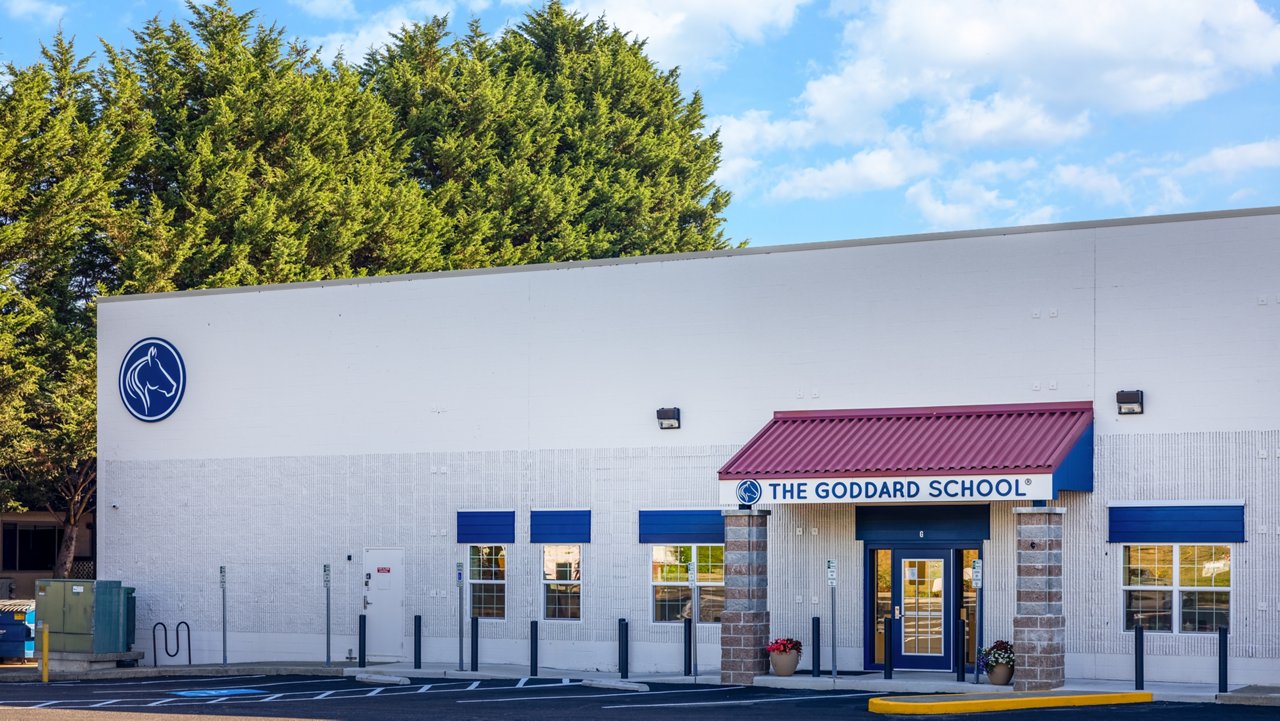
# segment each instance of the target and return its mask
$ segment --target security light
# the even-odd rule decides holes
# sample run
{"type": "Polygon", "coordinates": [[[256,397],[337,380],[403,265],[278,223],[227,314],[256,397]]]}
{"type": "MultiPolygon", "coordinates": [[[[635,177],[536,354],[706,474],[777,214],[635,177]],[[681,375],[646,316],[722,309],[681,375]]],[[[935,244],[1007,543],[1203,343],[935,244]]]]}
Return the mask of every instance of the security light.
{"type": "Polygon", "coordinates": [[[1139,390],[1127,391],[1123,390],[1116,393],[1116,399],[1119,415],[1130,415],[1143,414],[1144,410],[1143,405],[1143,391],[1139,390]]]}

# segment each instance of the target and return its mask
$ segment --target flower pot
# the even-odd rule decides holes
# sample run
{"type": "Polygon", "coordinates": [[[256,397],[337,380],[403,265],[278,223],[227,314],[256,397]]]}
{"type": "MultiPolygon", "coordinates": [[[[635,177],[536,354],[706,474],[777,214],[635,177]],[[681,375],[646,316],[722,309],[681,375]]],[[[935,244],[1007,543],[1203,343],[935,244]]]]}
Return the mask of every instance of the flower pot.
{"type": "Polygon", "coordinates": [[[774,675],[781,676],[789,676],[793,675],[797,667],[801,653],[794,651],[780,653],[770,653],[770,661],[774,675]]]}
{"type": "Polygon", "coordinates": [[[1010,684],[1015,669],[1010,664],[994,664],[987,671],[988,678],[991,684],[996,685],[1006,685],[1010,684]]]}

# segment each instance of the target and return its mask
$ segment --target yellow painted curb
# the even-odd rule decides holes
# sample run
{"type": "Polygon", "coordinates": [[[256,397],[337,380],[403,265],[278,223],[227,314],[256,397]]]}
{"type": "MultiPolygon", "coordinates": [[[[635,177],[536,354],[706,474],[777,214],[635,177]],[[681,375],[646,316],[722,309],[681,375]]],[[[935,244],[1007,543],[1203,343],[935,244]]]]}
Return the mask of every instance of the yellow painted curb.
{"type": "Polygon", "coordinates": [[[1125,692],[1121,693],[1085,693],[1069,695],[1035,696],[1018,696],[1007,698],[966,699],[961,695],[945,695],[898,697],[877,697],[869,700],[868,710],[874,713],[908,715],[930,715],[986,712],[1038,708],[1124,704],[1152,702],[1153,698],[1151,692],[1125,692]],[[906,699],[937,699],[927,701],[906,699]]]}

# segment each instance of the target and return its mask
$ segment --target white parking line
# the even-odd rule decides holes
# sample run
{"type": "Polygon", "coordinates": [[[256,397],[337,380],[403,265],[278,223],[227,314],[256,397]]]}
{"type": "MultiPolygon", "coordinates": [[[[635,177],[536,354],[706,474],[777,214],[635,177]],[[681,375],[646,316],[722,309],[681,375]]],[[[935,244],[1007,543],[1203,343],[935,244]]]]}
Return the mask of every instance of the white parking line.
{"type": "Polygon", "coordinates": [[[615,693],[581,694],[552,696],[520,697],[497,699],[466,699],[457,701],[457,703],[497,703],[511,701],[603,698],[625,696],[694,693],[702,693],[729,690],[741,690],[742,686],[721,688],[721,687],[698,689],[687,689],[664,691],[638,692],[631,691],[615,693]]]}
{"type": "Polygon", "coordinates": [[[856,693],[854,694],[794,696],[753,700],[749,699],[725,701],[678,703],[648,704],[627,704],[601,707],[605,709],[649,708],[672,707],[718,706],[739,705],[751,705],[763,703],[791,701],[819,700],[876,696],[883,695],[878,693],[856,693]]]}
{"type": "Polygon", "coordinates": [[[203,679],[225,681],[243,679],[266,678],[262,673],[257,675],[229,676],[209,677],[183,678],[142,681],[96,682],[71,681],[48,684],[40,682],[21,682],[13,683],[14,686],[54,686],[82,688],[100,686],[114,686],[157,685],[161,684],[192,683],[203,679]]]}

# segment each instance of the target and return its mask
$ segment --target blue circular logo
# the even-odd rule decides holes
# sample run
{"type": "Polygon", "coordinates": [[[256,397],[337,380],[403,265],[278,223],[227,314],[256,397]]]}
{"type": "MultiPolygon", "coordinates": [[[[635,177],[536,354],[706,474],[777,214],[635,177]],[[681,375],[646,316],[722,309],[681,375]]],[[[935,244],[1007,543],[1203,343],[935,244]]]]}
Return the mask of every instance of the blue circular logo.
{"type": "Polygon", "coordinates": [[[742,481],[737,484],[736,491],[736,497],[741,504],[749,505],[753,505],[760,499],[762,492],[760,484],[756,480],[748,479],[742,481]]]}
{"type": "Polygon", "coordinates": [[[155,422],[165,419],[176,410],[182,399],[185,387],[185,366],[181,356],[175,347],[166,340],[152,337],[138,341],[125,356],[119,372],[119,389],[122,401],[131,415],[144,422],[155,422]]]}

